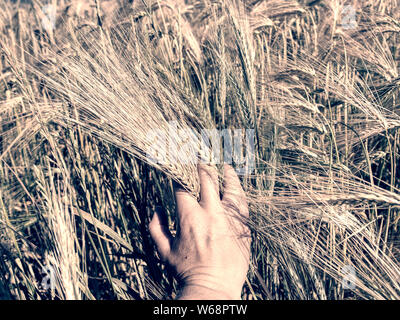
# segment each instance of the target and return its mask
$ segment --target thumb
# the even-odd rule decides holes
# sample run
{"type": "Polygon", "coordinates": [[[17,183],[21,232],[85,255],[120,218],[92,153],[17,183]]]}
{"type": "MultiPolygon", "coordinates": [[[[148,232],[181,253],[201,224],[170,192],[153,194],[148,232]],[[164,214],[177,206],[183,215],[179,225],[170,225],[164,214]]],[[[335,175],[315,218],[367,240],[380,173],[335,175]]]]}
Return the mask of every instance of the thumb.
{"type": "Polygon", "coordinates": [[[167,216],[165,211],[163,208],[157,207],[152,219],[150,222],[149,227],[150,234],[156,245],[161,258],[164,261],[168,259],[171,250],[171,246],[173,238],[169,230],[167,216]]]}

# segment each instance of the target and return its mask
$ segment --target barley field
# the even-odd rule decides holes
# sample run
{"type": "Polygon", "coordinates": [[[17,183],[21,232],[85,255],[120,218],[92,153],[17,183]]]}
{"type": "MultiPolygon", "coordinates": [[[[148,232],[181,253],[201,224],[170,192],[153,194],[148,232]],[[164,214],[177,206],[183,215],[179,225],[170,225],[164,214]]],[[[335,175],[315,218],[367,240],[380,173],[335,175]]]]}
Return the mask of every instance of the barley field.
{"type": "MultiPolygon", "coordinates": [[[[196,137],[204,129],[251,129],[254,134],[254,168],[240,177],[249,202],[250,218],[246,221],[252,232],[252,258],[242,297],[249,300],[318,299],[400,299],[400,153],[400,0],[107,0],[61,0],[39,1],[0,0],[0,299],[174,299],[179,285],[170,270],[160,259],[147,227],[157,205],[166,208],[171,229],[176,229],[173,182],[179,183],[197,197],[199,190],[195,163],[175,161],[169,152],[164,162],[150,161],[147,151],[164,149],[155,143],[151,133],[175,126],[177,134],[169,137],[183,144],[179,130],[191,129],[196,137]]],[[[177,152],[188,156],[190,149],[182,147],[177,152]]],[[[200,145],[192,143],[189,147],[200,153],[200,145]]]]}

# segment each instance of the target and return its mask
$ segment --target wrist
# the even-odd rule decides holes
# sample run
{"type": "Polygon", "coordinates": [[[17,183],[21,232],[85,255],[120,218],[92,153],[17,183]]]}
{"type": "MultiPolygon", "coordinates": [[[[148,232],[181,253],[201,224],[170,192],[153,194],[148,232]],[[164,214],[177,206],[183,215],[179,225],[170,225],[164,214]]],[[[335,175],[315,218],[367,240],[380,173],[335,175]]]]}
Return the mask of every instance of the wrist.
{"type": "Polygon", "coordinates": [[[246,279],[240,279],[237,274],[228,274],[221,268],[206,266],[197,266],[178,274],[178,278],[181,284],[181,289],[177,299],[184,300],[241,300],[241,295],[243,284],[246,279]]]}
{"type": "Polygon", "coordinates": [[[228,292],[227,290],[214,288],[206,285],[207,284],[185,284],[181,290],[177,298],[179,300],[241,300],[241,293],[239,292],[233,293],[235,292],[228,292]]]}

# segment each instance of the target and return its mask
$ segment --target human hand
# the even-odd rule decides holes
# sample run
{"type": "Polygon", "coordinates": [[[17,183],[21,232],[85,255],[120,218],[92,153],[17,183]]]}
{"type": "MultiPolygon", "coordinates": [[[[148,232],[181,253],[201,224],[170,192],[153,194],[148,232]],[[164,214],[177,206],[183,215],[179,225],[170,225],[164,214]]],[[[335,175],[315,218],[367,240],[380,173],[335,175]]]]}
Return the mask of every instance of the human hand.
{"type": "Polygon", "coordinates": [[[219,194],[218,174],[216,170],[210,166],[200,165],[199,169],[200,189],[200,202],[183,189],[175,190],[177,209],[177,214],[179,226],[176,236],[172,236],[169,230],[166,215],[156,211],[149,225],[151,235],[156,244],[160,257],[174,268],[183,283],[183,287],[179,299],[240,299],[242,287],[248,270],[250,257],[250,233],[248,228],[242,221],[248,217],[248,208],[245,194],[241,186],[240,181],[232,166],[224,165],[224,194],[221,201],[219,194]]]}

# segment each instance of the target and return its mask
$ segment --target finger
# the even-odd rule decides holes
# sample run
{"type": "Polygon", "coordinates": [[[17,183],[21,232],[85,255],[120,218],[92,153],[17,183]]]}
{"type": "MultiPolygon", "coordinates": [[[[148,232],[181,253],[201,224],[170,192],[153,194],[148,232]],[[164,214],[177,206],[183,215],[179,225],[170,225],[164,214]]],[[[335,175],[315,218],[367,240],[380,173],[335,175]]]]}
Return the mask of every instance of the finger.
{"type": "Polygon", "coordinates": [[[187,191],[181,186],[175,182],[174,181],[175,198],[177,209],[177,211],[179,219],[182,218],[182,215],[187,214],[191,212],[199,206],[199,205],[196,198],[187,191]]]}
{"type": "Polygon", "coordinates": [[[219,191],[218,180],[218,173],[216,169],[210,166],[204,165],[199,165],[198,168],[200,184],[200,190],[201,204],[204,206],[214,205],[220,203],[219,191]]]}
{"type": "Polygon", "coordinates": [[[242,188],[240,181],[234,169],[229,165],[224,164],[224,190],[223,201],[224,205],[228,205],[232,209],[236,209],[243,217],[248,217],[248,209],[246,195],[242,188]]]}
{"type": "Polygon", "coordinates": [[[161,258],[164,261],[168,260],[171,249],[173,238],[170,232],[168,225],[168,221],[166,213],[162,208],[157,208],[150,223],[149,228],[150,234],[156,245],[161,258]]]}

